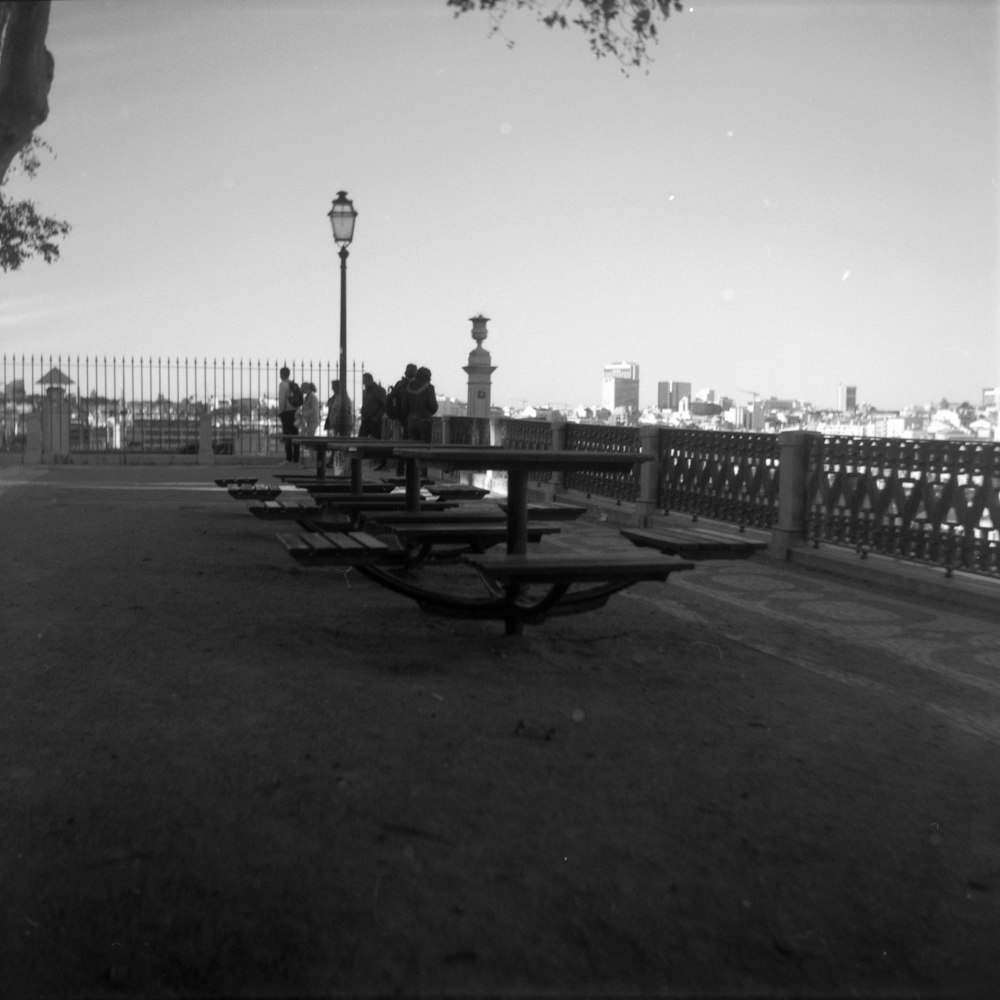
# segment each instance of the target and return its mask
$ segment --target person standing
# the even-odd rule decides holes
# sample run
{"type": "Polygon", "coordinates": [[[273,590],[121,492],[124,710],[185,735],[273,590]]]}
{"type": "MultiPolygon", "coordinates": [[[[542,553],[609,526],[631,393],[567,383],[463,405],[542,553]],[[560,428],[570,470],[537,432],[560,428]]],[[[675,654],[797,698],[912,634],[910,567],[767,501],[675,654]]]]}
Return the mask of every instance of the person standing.
{"type": "MultiPolygon", "coordinates": [[[[393,423],[393,440],[406,439],[406,421],[402,411],[402,402],[410,383],[417,373],[417,366],[411,363],[406,365],[403,377],[398,380],[389,391],[386,402],[386,414],[393,423]]],[[[401,478],[405,472],[405,462],[400,459],[397,463],[396,475],[401,478]]]]}
{"type": "Polygon", "coordinates": [[[360,418],[359,436],[382,439],[382,423],[386,405],[386,393],[382,386],[376,383],[372,375],[366,372],[362,377],[363,391],[360,418]]]}
{"type": "Polygon", "coordinates": [[[296,414],[296,424],[300,435],[311,437],[316,435],[320,419],[320,406],[316,391],[316,386],[311,382],[306,382],[302,384],[303,401],[296,414]]]}
{"type": "Polygon", "coordinates": [[[431,382],[431,370],[425,367],[419,367],[403,398],[402,408],[406,423],[406,435],[409,440],[431,443],[432,435],[432,419],[438,408],[435,388],[431,382]]]}
{"type": "Polygon", "coordinates": [[[302,386],[304,396],[302,405],[298,411],[296,421],[300,434],[304,436],[315,436],[319,426],[320,414],[320,406],[316,391],[316,386],[311,382],[305,382],[302,386]]]}
{"type": "MultiPolygon", "coordinates": [[[[327,401],[327,414],[324,423],[324,430],[329,434],[333,434],[335,427],[341,403],[340,396],[340,381],[334,378],[331,382],[331,395],[327,401]]],[[[353,430],[353,412],[351,399],[347,397],[346,406],[350,419],[350,426],[353,430]]]]}
{"type": "Polygon", "coordinates": [[[300,449],[298,444],[292,442],[290,438],[297,433],[295,420],[298,408],[301,404],[301,400],[295,398],[299,389],[290,378],[290,369],[286,366],[280,369],[280,378],[278,400],[278,408],[282,434],[284,435],[286,462],[291,463],[298,463],[300,459],[300,449]]]}

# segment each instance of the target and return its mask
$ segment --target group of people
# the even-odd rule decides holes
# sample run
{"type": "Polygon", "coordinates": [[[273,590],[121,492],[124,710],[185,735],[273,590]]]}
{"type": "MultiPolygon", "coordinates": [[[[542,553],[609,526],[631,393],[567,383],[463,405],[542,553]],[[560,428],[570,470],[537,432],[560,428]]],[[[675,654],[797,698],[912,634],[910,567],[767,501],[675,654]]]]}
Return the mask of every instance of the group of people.
{"type": "MultiPolygon", "coordinates": [[[[387,415],[395,425],[395,437],[416,441],[430,442],[433,416],[438,408],[436,392],[432,383],[430,369],[410,363],[406,366],[404,374],[387,392],[368,372],[363,373],[359,436],[382,439],[384,419],[387,415]]],[[[291,435],[315,436],[319,428],[321,411],[315,383],[304,381],[300,387],[293,381],[288,367],[281,367],[280,374],[278,408],[285,445],[286,462],[299,463],[301,455],[300,446],[289,439],[291,435]]],[[[327,413],[323,426],[328,435],[334,431],[338,414],[344,405],[353,422],[353,408],[349,396],[342,403],[339,380],[331,381],[332,394],[327,402],[327,413]]]]}

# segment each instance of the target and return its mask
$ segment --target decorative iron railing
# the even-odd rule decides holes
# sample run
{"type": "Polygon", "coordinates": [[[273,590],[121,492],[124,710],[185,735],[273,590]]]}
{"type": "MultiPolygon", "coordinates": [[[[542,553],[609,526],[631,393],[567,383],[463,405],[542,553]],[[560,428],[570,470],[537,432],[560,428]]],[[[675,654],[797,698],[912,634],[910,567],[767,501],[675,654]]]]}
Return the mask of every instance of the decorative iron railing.
{"type": "MultiPolygon", "coordinates": [[[[553,426],[551,422],[538,420],[501,418],[493,422],[492,432],[493,440],[491,444],[509,449],[530,450],[551,450],[553,446],[553,426]]],[[[538,483],[549,483],[553,477],[551,472],[540,471],[529,473],[529,480],[538,483]]]]}
{"type": "Polygon", "coordinates": [[[808,534],[816,546],[822,542],[853,547],[863,554],[870,552],[944,567],[949,575],[956,569],[993,576],[1000,576],[1000,442],[980,440],[944,441],[848,437],[827,437],[813,447],[807,480],[808,534]]]}
{"type": "Polygon", "coordinates": [[[659,505],[664,509],[765,529],[770,529],[777,520],[779,471],[778,437],[771,434],[724,432],[662,428],[659,435],[659,505]]]}
{"type": "MultiPolygon", "coordinates": [[[[641,447],[639,428],[568,423],[565,429],[565,447],[569,450],[639,452],[641,447]]],[[[572,472],[565,475],[565,486],[588,494],[611,498],[619,502],[635,502],[639,497],[640,484],[638,466],[625,473],[599,472],[572,472]]]]}
{"type": "MultiPolygon", "coordinates": [[[[277,406],[279,371],[285,361],[213,360],[138,357],[0,356],[0,451],[22,451],[26,448],[28,419],[33,413],[41,417],[43,450],[62,456],[75,452],[182,453],[199,451],[202,421],[208,417],[213,451],[246,456],[277,453],[282,447],[277,406]]],[[[297,382],[314,382],[321,402],[326,401],[337,368],[329,362],[287,361],[297,382]]],[[[358,399],[357,387],[363,368],[351,371],[352,399],[358,399]]]]}

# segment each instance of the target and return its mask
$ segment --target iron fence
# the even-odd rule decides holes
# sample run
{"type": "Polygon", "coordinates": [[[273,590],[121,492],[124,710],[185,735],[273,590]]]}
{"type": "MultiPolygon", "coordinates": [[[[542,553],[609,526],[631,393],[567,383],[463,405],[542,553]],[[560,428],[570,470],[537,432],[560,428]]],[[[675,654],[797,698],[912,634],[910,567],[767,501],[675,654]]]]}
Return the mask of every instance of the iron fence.
{"type": "MultiPolygon", "coordinates": [[[[568,450],[634,452],[641,451],[640,429],[636,427],[609,426],[586,424],[566,423],[565,446],[568,450]]],[[[565,486],[592,495],[611,498],[619,502],[634,502],[639,498],[640,482],[638,467],[633,467],[629,472],[576,471],[565,473],[565,486]]]]}
{"type": "Polygon", "coordinates": [[[746,526],[769,529],[776,523],[778,507],[779,469],[778,437],[772,434],[689,430],[674,428],[661,428],[659,434],[659,505],[662,509],[682,512],[746,526]]]}
{"type": "Polygon", "coordinates": [[[814,441],[809,458],[807,479],[808,533],[814,544],[828,543],[946,568],[948,575],[955,569],[997,577],[1000,569],[1000,442],[981,440],[957,441],[913,440],[835,436],[814,441]]]}
{"type": "MultiPolygon", "coordinates": [[[[124,460],[129,453],[198,453],[205,424],[213,452],[246,456],[277,454],[282,448],[277,402],[280,368],[287,364],[295,381],[315,383],[321,403],[326,399],[331,381],[337,377],[337,366],[331,362],[182,359],[178,358],[3,355],[0,359],[0,452],[25,451],[30,421],[39,420],[43,451],[56,458],[76,453],[119,452],[124,460]]],[[[358,387],[364,368],[356,365],[350,371],[351,400],[359,400],[358,387]]]]}

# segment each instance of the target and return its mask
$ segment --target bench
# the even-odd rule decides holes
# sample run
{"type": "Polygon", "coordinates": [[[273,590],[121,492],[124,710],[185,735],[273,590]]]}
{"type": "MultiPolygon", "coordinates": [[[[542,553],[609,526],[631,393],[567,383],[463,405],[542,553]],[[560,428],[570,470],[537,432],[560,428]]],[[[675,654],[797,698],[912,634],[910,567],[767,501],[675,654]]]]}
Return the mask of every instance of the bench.
{"type": "Polygon", "coordinates": [[[361,513],[361,520],[364,525],[378,525],[391,528],[402,524],[506,524],[506,518],[503,512],[487,505],[481,508],[468,508],[456,507],[448,509],[440,509],[442,504],[434,503],[419,511],[398,510],[378,511],[365,511],[361,513]]]}
{"type": "Polygon", "coordinates": [[[653,530],[628,528],[621,528],[621,534],[637,546],[655,548],[660,552],[692,559],[743,559],[767,548],[768,541],[749,539],[737,532],[699,526],[670,528],[653,530]]]}
{"type": "Polygon", "coordinates": [[[291,501],[265,500],[259,503],[251,503],[248,508],[253,515],[261,519],[294,519],[299,520],[305,517],[315,516],[321,514],[321,509],[314,503],[299,501],[291,501]]]}
{"type": "MultiPolygon", "coordinates": [[[[587,508],[581,505],[556,502],[536,502],[527,504],[528,519],[541,518],[547,520],[575,520],[587,512],[587,508]]],[[[507,507],[506,503],[501,502],[498,506],[506,512],[507,507]]]]}
{"type": "Polygon", "coordinates": [[[296,561],[312,567],[334,565],[362,565],[366,563],[385,561],[394,554],[403,555],[400,549],[364,531],[339,532],[305,531],[295,533],[279,532],[276,537],[296,561]]]}
{"type": "MultiPolygon", "coordinates": [[[[412,523],[394,525],[392,530],[406,550],[411,563],[420,563],[427,559],[436,545],[458,546],[476,553],[481,553],[493,546],[507,541],[507,528],[505,523],[476,522],[444,524],[412,523]]],[[[527,528],[528,542],[537,543],[547,534],[559,533],[559,526],[538,524],[527,528]]]]}
{"type": "Polygon", "coordinates": [[[232,485],[228,487],[228,494],[235,499],[240,500],[262,501],[274,499],[280,495],[281,491],[280,487],[264,484],[255,484],[248,486],[242,486],[232,485]]]}
{"type": "MultiPolygon", "coordinates": [[[[370,494],[323,494],[313,493],[313,499],[325,510],[355,512],[382,512],[407,510],[407,502],[404,494],[392,495],[370,494]]],[[[445,510],[457,506],[456,502],[436,500],[420,500],[419,510],[445,510]]]]}
{"type": "Polygon", "coordinates": [[[603,606],[611,595],[638,582],[666,580],[670,573],[694,568],[694,563],[674,557],[642,551],[627,551],[601,554],[581,553],[476,554],[464,556],[465,561],[475,567],[500,599],[489,617],[503,617],[507,634],[520,634],[524,623],[539,624],[549,614],[566,614],[587,611],[603,606]],[[541,598],[530,600],[526,588],[534,584],[548,585],[549,589],[541,598]],[[596,583],[598,585],[570,593],[570,586],[580,583],[596,583]]]}
{"type": "Polygon", "coordinates": [[[463,484],[454,485],[427,485],[427,492],[434,496],[446,499],[461,499],[478,500],[489,495],[490,490],[463,484]]]}
{"type": "MultiPolygon", "coordinates": [[[[289,484],[305,490],[314,495],[319,494],[328,494],[332,495],[351,494],[353,489],[351,479],[341,480],[318,480],[314,478],[307,480],[291,482],[289,484]]],[[[394,488],[391,484],[379,481],[365,481],[360,484],[361,493],[379,495],[390,494],[394,488]]]]}

